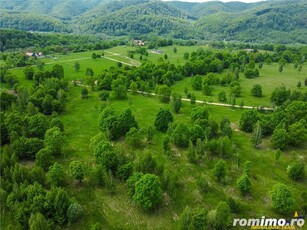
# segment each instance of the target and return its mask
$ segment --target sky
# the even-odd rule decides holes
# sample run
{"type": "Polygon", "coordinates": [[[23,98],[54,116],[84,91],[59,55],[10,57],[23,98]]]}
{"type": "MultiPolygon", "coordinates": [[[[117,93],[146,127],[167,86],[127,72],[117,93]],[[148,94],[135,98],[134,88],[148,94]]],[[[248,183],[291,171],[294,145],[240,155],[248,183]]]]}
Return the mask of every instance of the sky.
{"type": "MultiPolygon", "coordinates": [[[[227,2],[236,1],[248,3],[259,2],[262,0],[216,0],[218,1],[227,2]]],[[[178,1],[191,2],[204,2],[213,1],[217,1],[215,0],[180,0],[178,1]]],[[[165,1],[175,1],[173,0],[162,0],[165,1]]]]}

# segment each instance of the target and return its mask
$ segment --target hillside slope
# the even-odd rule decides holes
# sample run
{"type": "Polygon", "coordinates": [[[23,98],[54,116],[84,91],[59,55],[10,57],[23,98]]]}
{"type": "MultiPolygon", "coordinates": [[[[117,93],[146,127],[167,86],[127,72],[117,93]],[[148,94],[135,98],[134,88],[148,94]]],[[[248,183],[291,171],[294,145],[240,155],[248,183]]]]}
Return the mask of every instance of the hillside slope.
{"type": "Polygon", "coordinates": [[[189,33],[192,33],[190,20],[191,18],[188,14],[183,11],[159,1],[133,0],[125,1],[114,2],[102,5],[99,7],[76,18],[74,23],[79,23],[80,27],[86,32],[101,33],[106,33],[106,34],[119,36],[126,35],[136,36],[148,34],[167,35],[171,35],[176,37],[193,38],[193,36],[189,37],[189,33]]]}
{"type": "Polygon", "coordinates": [[[77,5],[75,0],[54,0],[50,1],[44,0],[17,0],[13,1],[3,0],[0,5],[1,15],[0,28],[54,32],[65,32],[83,34],[103,34],[115,36],[147,37],[160,36],[182,39],[197,39],[227,41],[282,43],[307,43],[307,0],[281,0],[252,3],[231,2],[225,3],[215,1],[203,3],[173,2],[165,2],[157,0],[123,0],[119,1],[103,0],[80,0],[77,5]]]}

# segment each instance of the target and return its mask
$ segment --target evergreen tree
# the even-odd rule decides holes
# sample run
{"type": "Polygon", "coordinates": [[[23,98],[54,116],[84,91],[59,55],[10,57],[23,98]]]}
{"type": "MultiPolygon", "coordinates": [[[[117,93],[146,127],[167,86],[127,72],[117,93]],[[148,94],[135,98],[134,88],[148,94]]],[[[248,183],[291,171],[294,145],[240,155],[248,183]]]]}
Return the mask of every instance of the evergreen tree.
{"type": "Polygon", "coordinates": [[[237,186],[240,191],[242,195],[245,195],[250,192],[251,188],[251,183],[249,178],[247,174],[245,172],[237,181],[237,186]]]}
{"type": "Polygon", "coordinates": [[[253,131],[252,140],[254,147],[257,148],[262,141],[262,129],[259,119],[256,123],[255,127],[253,131]]]}
{"type": "Polygon", "coordinates": [[[175,93],[173,93],[172,98],[172,103],[173,109],[175,113],[179,113],[180,109],[182,105],[181,96],[179,94],[175,93]]]}
{"type": "Polygon", "coordinates": [[[223,181],[225,179],[226,173],[226,162],[224,160],[220,160],[216,162],[213,169],[213,174],[219,182],[223,181]]]}
{"type": "Polygon", "coordinates": [[[172,123],[173,121],[173,117],[171,113],[168,109],[163,109],[161,108],[156,116],[155,124],[154,124],[157,129],[158,130],[162,132],[166,132],[168,128],[169,123],[172,123]]]}

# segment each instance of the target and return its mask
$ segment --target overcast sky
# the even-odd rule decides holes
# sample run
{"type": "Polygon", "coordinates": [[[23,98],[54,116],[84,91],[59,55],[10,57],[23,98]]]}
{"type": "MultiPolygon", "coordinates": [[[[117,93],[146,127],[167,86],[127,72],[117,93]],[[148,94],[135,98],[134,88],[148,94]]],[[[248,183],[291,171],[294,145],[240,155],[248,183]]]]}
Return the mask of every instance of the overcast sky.
{"type": "MultiPolygon", "coordinates": [[[[262,0],[220,0],[218,1],[227,2],[236,1],[248,3],[256,2],[260,2],[262,0]]],[[[213,0],[180,0],[178,1],[191,2],[202,2],[215,1],[213,0]]],[[[165,1],[176,1],[174,0],[162,0],[165,1]]]]}

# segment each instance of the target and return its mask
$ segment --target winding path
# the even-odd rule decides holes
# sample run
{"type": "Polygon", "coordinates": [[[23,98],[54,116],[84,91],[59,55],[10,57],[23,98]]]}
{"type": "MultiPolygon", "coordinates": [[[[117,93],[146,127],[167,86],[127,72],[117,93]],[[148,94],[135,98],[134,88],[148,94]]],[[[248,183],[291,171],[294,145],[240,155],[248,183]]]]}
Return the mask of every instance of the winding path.
{"type": "MultiPolygon", "coordinates": [[[[246,109],[256,109],[268,111],[274,111],[274,108],[258,106],[243,106],[227,104],[221,103],[209,102],[201,100],[197,100],[194,102],[201,104],[205,104],[217,106],[230,107],[246,109]]],[[[154,93],[149,93],[141,91],[137,91],[137,93],[145,95],[158,96],[160,96],[154,93]]],[[[182,101],[190,102],[191,100],[187,98],[182,98],[182,101]]],[[[130,91],[129,89],[128,91],[130,91]]]]}

